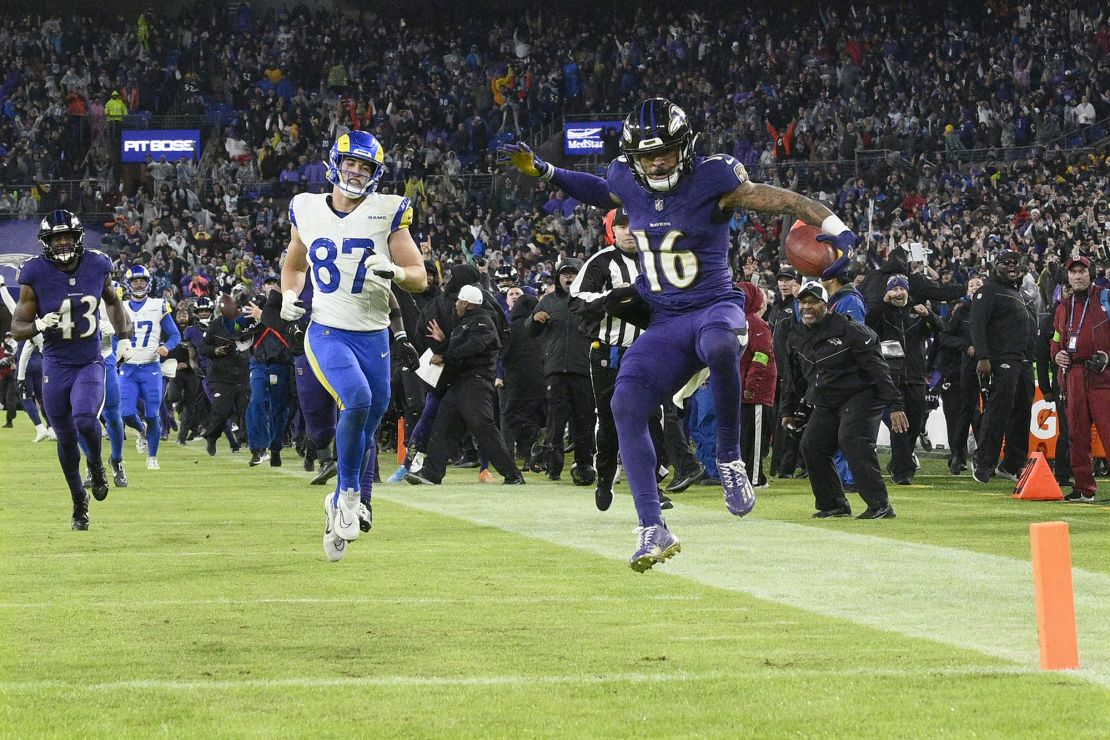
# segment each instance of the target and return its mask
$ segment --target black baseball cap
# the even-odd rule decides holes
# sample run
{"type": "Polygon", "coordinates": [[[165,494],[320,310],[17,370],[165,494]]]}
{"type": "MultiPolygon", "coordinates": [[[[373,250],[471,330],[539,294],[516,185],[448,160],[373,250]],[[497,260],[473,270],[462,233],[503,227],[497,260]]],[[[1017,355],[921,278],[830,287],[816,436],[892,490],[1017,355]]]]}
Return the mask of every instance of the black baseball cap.
{"type": "Polygon", "coordinates": [[[622,206],[618,206],[614,211],[613,223],[625,225],[629,224],[629,217],[626,209],[622,206]]]}
{"type": "Polygon", "coordinates": [[[801,283],[802,281],[802,277],[799,270],[788,264],[782,264],[779,268],[776,274],[776,278],[787,278],[795,280],[801,283]]]}

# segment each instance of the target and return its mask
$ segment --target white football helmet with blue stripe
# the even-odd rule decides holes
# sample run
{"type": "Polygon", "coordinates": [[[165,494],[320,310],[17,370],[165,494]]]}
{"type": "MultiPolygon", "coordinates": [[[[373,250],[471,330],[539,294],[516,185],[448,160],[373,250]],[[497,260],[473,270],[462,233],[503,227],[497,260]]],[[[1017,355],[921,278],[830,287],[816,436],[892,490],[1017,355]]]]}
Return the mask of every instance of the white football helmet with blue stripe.
{"type": "Polygon", "coordinates": [[[330,149],[326,174],[327,180],[337,187],[346,196],[352,198],[360,198],[375,191],[384,172],[385,157],[383,148],[374,136],[366,132],[354,130],[339,137],[330,149]],[[350,175],[341,170],[340,166],[344,158],[358,159],[373,164],[373,171],[364,185],[358,186],[350,183],[350,175]]]}

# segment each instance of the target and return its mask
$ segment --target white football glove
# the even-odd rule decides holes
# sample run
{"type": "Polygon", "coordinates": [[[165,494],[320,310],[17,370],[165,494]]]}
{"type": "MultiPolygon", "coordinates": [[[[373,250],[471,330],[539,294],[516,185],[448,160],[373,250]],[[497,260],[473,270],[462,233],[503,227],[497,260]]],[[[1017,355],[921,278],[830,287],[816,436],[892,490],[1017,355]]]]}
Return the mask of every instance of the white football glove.
{"type": "Polygon", "coordinates": [[[120,365],[126,363],[133,353],[134,349],[131,344],[129,339],[125,339],[118,342],[116,351],[117,365],[120,365]]]}
{"type": "Polygon", "coordinates": [[[50,312],[41,317],[35,319],[34,324],[37,330],[41,333],[58,325],[60,321],[60,314],[57,312],[50,312]]]}
{"type": "Polygon", "coordinates": [[[405,268],[395,264],[386,255],[379,253],[374,253],[368,262],[368,266],[373,273],[379,277],[400,283],[406,279],[407,275],[405,268]]]}
{"type": "Polygon", "coordinates": [[[306,311],[296,292],[292,290],[285,290],[282,295],[282,306],[280,312],[280,317],[286,321],[297,321],[305,315],[306,311]]]}

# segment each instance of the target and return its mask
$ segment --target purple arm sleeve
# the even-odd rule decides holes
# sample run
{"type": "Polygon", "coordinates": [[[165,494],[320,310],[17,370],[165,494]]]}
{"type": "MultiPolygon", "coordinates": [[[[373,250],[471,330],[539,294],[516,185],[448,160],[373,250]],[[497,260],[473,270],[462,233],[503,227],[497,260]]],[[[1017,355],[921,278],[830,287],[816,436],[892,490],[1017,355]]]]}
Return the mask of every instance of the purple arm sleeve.
{"type": "Polygon", "coordinates": [[[550,181],[579,201],[604,209],[609,209],[615,206],[606,180],[588,173],[574,171],[553,167],[554,172],[550,181]]]}

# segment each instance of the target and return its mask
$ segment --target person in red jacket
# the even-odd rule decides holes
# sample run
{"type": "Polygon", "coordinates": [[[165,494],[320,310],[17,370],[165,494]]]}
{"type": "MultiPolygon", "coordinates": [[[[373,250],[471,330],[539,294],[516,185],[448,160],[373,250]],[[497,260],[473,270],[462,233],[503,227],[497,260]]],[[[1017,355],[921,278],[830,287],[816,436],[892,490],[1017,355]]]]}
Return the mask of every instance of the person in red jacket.
{"type": "Polygon", "coordinates": [[[1085,257],[1072,257],[1065,265],[1071,294],[1060,302],[1056,310],[1050,351],[1060,369],[1061,384],[1066,395],[1068,428],[1071,444],[1070,458],[1074,477],[1073,491],[1064,498],[1070,502],[1090,503],[1094,501],[1097,488],[1092,472],[1092,449],[1091,426],[1093,422],[1104,444],[1110,443],[1110,371],[1106,368],[1110,360],[1110,318],[1107,306],[1110,301],[1105,289],[1092,285],[1094,275],[1090,260],[1085,257]]]}
{"type": "Polygon", "coordinates": [[[763,468],[763,461],[770,448],[770,442],[774,424],[773,408],[777,379],[777,369],[773,347],[772,331],[761,315],[766,304],[763,291],[750,282],[742,282],[737,285],[745,294],[745,309],[747,321],[748,344],[741,358],[741,373],[743,393],[741,403],[741,426],[742,456],[747,470],[751,472],[751,480],[756,488],[767,487],[767,482],[763,468]]]}

